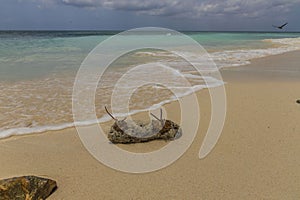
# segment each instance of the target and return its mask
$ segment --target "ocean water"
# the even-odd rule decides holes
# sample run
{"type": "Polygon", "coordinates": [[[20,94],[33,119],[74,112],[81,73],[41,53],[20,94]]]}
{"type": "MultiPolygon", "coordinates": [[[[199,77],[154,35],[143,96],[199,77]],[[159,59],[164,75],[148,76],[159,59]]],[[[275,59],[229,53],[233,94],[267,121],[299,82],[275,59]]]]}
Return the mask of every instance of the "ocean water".
{"type": "MultiPolygon", "coordinates": [[[[76,31],[55,31],[51,32],[43,31],[39,32],[29,31],[1,31],[0,37],[0,138],[7,137],[13,135],[40,132],[47,130],[56,130],[73,126],[72,105],[72,96],[73,86],[76,74],[81,64],[90,51],[97,45],[118,32],[106,31],[88,31],[84,32],[76,31]]],[[[173,55],[172,53],[159,50],[144,49],[139,51],[135,51],[125,55],[113,62],[99,83],[95,96],[95,108],[97,117],[101,122],[109,119],[104,110],[104,105],[110,106],[112,92],[115,85],[125,72],[134,66],[142,64],[150,64],[148,68],[138,75],[140,79],[151,76],[159,77],[163,79],[169,78],[182,96],[186,95],[194,91],[223,84],[223,80],[216,80],[208,69],[206,74],[198,75],[186,61],[173,55]],[[176,86],[176,74],[172,77],[165,77],[165,73],[154,69],[162,63],[166,63],[182,73],[191,83],[191,87],[182,87],[176,86]]],[[[245,65],[249,63],[251,59],[277,54],[300,49],[300,33],[244,33],[216,32],[184,32],[204,47],[219,68],[245,65]]],[[[151,108],[156,108],[167,102],[175,100],[174,96],[170,90],[158,85],[146,85],[137,89],[131,97],[129,103],[130,113],[134,113],[151,108]]],[[[188,52],[183,52],[196,62],[204,60],[198,55],[193,55],[188,52]]],[[[120,94],[119,98],[127,98],[126,93],[120,94]]],[[[123,116],[128,113],[115,113],[116,116],[123,116]]],[[[124,85],[125,92],[129,85],[124,85]]]]}

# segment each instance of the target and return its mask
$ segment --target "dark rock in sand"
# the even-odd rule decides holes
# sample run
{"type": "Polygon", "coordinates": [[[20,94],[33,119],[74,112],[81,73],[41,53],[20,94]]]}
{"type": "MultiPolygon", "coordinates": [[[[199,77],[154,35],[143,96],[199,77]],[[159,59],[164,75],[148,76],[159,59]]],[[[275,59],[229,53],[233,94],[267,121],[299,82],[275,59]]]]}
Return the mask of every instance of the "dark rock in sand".
{"type": "Polygon", "coordinates": [[[295,101],[297,102],[296,103],[300,104],[300,99],[299,99],[295,101]]]}
{"type": "Polygon", "coordinates": [[[45,199],[52,194],[57,187],[56,182],[50,179],[42,178],[34,176],[24,176],[22,177],[17,177],[8,179],[0,180],[0,200],[43,200],[45,199]]]}
{"type": "Polygon", "coordinates": [[[145,142],[162,139],[165,140],[173,140],[178,138],[181,136],[182,132],[179,125],[178,125],[172,121],[168,120],[156,120],[150,121],[152,122],[148,124],[141,122],[128,122],[124,121],[116,121],[111,128],[110,132],[108,134],[108,139],[113,143],[124,143],[122,144],[131,143],[136,143],[145,142]]]}

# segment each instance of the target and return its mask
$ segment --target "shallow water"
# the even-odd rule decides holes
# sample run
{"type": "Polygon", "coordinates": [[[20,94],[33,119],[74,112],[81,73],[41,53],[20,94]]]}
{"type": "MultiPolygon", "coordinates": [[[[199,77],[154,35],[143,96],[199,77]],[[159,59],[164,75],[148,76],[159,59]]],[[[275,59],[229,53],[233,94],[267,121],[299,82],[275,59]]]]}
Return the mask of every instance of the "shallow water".
{"type": "MultiPolygon", "coordinates": [[[[0,32],[0,137],[6,137],[11,135],[59,129],[73,125],[72,104],[72,94],[75,77],[81,63],[88,54],[97,44],[115,34],[115,32],[0,32]]],[[[210,74],[214,72],[206,66],[201,55],[194,55],[189,52],[182,52],[195,62],[202,63],[204,73],[200,75],[184,60],[175,56],[170,52],[161,51],[150,49],[132,52],[117,59],[105,73],[99,83],[95,96],[95,105],[97,117],[101,122],[109,119],[104,111],[104,105],[110,105],[112,92],[117,82],[128,69],[137,65],[150,63],[149,68],[140,73],[138,77],[141,81],[146,77],[153,76],[173,82],[175,90],[178,91],[179,97],[204,88],[217,86],[224,83],[220,80],[216,80],[210,74]],[[155,68],[163,63],[172,67],[184,75],[190,83],[190,87],[183,87],[176,85],[177,75],[168,76],[155,68]]],[[[282,53],[289,51],[300,49],[300,33],[238,33],[191,32],[185,33],[203,46],[210,54],[218,68],[236,66],[248,64],[250,59],[282,53]]],[[[162,104],[176,99],[171,90],[155,84],[138,88],[131,97],[125,92],[118,97],[130,99],[129,104],[129,111],[133,113],[150,108],[156,108],[162,104]]],[[[124,84],[124,91],[132,86],[124,84]]],[[[116,113],[118,117],[128,113],[116,113]]]]}

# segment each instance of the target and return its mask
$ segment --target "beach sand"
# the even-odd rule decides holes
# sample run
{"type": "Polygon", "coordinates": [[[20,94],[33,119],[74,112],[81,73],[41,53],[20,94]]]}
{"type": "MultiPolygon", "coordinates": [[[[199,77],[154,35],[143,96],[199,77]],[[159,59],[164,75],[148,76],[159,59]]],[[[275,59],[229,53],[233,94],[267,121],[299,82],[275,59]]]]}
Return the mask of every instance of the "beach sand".
{"type": "MultiPolygon", "coordinates": [[[[90,199],[233,199],[300,199],[300,105],[295,102],[300,98],[300,51],[253,60],[251,64],[243,67],[226,68],[221,71],[224,78],[227,97],[227,114],[224,128],[221,137],[212,152],[206,157],[200,160],[198,154],[210,120],[210,102],[208,90],[197,91],[201,113],[200,125],[196,138],[186,153],[179,159],[171,165],[165,168],[151,173],[141,174],[130,174],[121,172],[108,168],[93,158],[83,146],[74,128],[32,135],[7,138],[0,141],[0,160],[1,164],[0,177],[5,178],[30,174],[53,178],[58,182],[58,190],[48,199],[90,199]]],[[[118,145],[126,150],[141,152],[150,151],[166,144],[163,140],[148,143],[132,145],[118,145]]],[[[168,113],[168,118],[178,121],[179,112],[178,103],[174,102],[164,106],[168,113]]],[[[107,127],[113,123],[109,122],[104,125],[107,127]]]]}

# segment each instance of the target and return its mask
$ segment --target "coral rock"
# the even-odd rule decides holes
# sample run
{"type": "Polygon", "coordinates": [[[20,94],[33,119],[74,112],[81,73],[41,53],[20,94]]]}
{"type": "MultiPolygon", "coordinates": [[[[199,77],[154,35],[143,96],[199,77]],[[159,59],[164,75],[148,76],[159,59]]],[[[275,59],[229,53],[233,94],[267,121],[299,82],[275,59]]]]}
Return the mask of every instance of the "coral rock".
{"type": "Polygon", "coordinates": [[[43,200],[50,196],[53,191],[57,188],[56,182],[52,180],[44,178],[42,178],[34,176],[25,176],[21,177],[17,177],[8,179],[0,180],[0,200],[43,200]]]}
{"type": "Polygon", "coordinates": [[[113,124],[109,133],[108,134],[108,139],[113,143],[124,143],[122,144],[130,143],[134,143],[147,142],[153,140],[157,140],[161,139],[166,140],[173,140],[178,138],[181,136],[182,132],[179,125],[178,125],[172,121],[168,120],[154,120],[150,122],[152,123],[147,124],[140,122],[134,123],[136,122],[127,122],[123,120],[121,121],[117,121],[113,124]]]}

